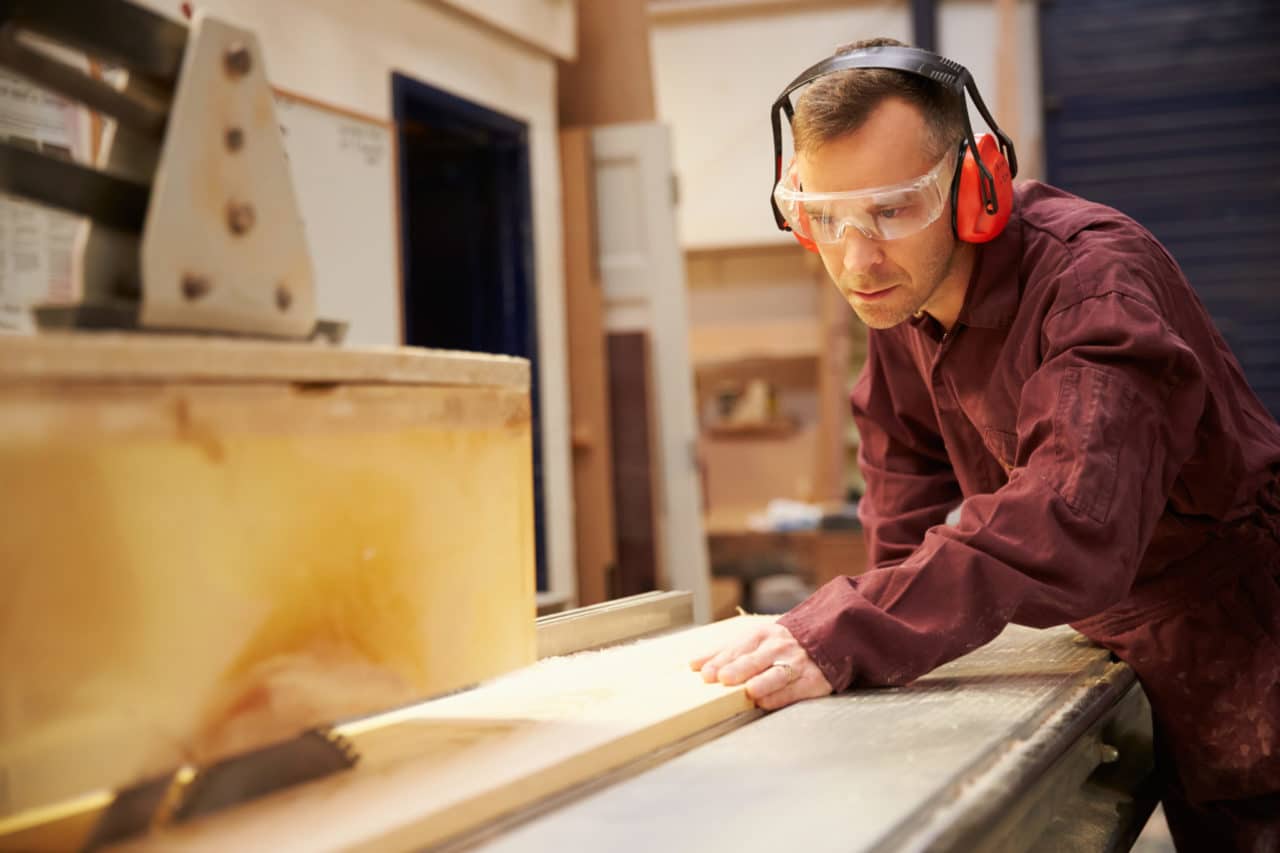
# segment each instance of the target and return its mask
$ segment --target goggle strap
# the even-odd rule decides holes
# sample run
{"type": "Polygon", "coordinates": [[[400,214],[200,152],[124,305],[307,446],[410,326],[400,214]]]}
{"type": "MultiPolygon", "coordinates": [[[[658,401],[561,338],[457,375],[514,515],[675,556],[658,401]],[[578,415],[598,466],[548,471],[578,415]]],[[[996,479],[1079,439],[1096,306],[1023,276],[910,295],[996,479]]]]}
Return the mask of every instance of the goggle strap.
{"type": "Polygon", "coordinates": [[[789,125],[795,112],[790,100],[789,93],[782,96],[775,104],[771,116],[774,147],[775,169],[775,175],[770,195],[770,201],[775,218],[776,225],[781,230],[791,231],[790,226],[778,205],[773,191],[781,181],[783,168],[782,153],[781,115],[785,110],[789,125]]]}

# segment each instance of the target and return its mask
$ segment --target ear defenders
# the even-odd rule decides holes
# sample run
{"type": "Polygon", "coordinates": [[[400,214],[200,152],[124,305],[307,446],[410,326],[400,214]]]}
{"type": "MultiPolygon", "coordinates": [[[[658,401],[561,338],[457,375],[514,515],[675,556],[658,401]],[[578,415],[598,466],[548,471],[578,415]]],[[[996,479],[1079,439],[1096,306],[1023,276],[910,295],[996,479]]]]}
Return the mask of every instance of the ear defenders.
{"type": "Polygon", "coordinates": [[[952,231],[963,242],[980,243],[989,241],[1001,233],[1010,218],[1013,201],[1012,180],[1016,164],[1012,166],[992,134],[982,134],[977,137],[976,156],[967,139],[961,141],[957,170],[951,186],[952,231]],[[994,206],[988,204],[985,182],[988,178],[994,187],[994,206]]]}
{"type": "MultiPolygon", "coordinates": [[[[961,143],[957,166],[951,187],[952,231],[959,240],[972,243],[986,242],[996,237],[1007,224],[1013,205],[1012,180],[1017,172],[1017,160],[1013,142],[997,125],[981,97],[969,72],[961,64],[916,47],[881,46],[859,49],[827,58],[805,70],[782,91],[771,108],[775,164],[774,189],[783,177],[781,120],[784,114],[789,126],[795,116],[791,93],[823,76],[855,68],[877,68],[895,70],[923,77],[950,88],[963,99],[966,92],[992,132],[975,138],[966,108],[964,112],[965,136],[961,143]]],[[[771,203],[779,230],[791,230],[771,191],[771,203]]],[[[802,246],[815,253],[818,247],[811,241],[796,235],[802,246]]]]}

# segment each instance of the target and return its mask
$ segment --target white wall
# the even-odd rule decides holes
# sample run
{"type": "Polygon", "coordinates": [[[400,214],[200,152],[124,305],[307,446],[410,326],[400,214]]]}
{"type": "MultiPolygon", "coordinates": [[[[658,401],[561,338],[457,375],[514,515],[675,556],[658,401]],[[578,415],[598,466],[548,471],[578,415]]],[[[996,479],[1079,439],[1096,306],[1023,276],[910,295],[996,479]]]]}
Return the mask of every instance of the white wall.
{"type": "MultiPolygon", "coordinates": [[[[1017,69],[1018,108],[1018,125],[1016,129],[999,114],[995,36],[999,31],[995,0],[941,0],[938,10],[938,51],[966,67],[973,76],[989,109],[1002,128],[1013,135],[1019,162],[1018,179],[1043,177],[1043,126],[1037,4],[1031,0],[1019,0],[1016,27],[1018,37],[1013,53],[1017,69]]],[[[971,106],[970,111],[975,134],[982,132],[985,123],[971,106]]]]}
{"type": "Polygon", "coordinates": [[[576,58],[576,0],[439,0],[446,4],[511,33],[535,46],[543,49],[561,59],[570,60],[576,58]]]}
{"type": "MultiPolygon", "coordinates": [[[[540,49],[444,5],[415,0],[197,0],[196,7],[254,31],[263,45],[269,79],[276,86],[390,121],[390,73],[397,70],[529,124],[539,351],[548,570],[554,590],[572,593],[574,588],[573,511],[569,462],[563,256],[554,57],[540,49]]],[[[139,0],[174,19],[180,17],[180,0],[139,0]]],[[[352,281],[352,288],[366,288],[367,282],[352,281]]]]}
{"type": "Polygon", "coordinates": [[[658,118],[672,127],[675,166],[680,182],[679,232],[683,247],[690,249],[795,241],[776,229],[769,204],[773,164],[769,109],[774,99],[796,75],[846,42],[879,35],[910,41],[910,15],[906,3],[857,3],[844,7],[821,5],[799,10],[778,10],[779,3],[762,10],[701,16],[659,16],[651,19],[651,48],[658,118]]]}
{"type": "MultiPolygon", "coordinates": [[[[769,109],[775,96],[803,69],[832,53],[838,45],[864,38],[883,36],[912,41],[910,6],[905,0],[882,2],[852,2],[846,5],[794,2],[789,9],[778,3],[699,14],[673,11],[651,13],[651,45],[657,114],[672,130],[675,166],[681,186],[680,239],[686,250],[781,243],[793,238],[776,230],[768,202],[773,165],[769,109]]],[[[994,0],[940,0],[938,12],[939,51],[970,68],[990,109],[996,111],[996,17],[994,0]]],[[[1016,140],[1022,165],[1020,177],[1039,175],[1041,118],[1036,8],[1033,0],[1021,0],[1018,27],[1017,63],[1019,68],[1021,131],[1016,140]]]]}

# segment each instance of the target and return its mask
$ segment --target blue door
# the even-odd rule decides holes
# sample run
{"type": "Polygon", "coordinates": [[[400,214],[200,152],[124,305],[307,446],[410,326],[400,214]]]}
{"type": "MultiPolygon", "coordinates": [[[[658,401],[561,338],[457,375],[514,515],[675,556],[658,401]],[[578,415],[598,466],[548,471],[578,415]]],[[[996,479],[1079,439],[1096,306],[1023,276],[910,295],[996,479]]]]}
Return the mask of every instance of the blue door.
{"type": "Polygon", "coordinates": [[[546,590],[539,363],[537,346],[528,129],[525,123],[400,74],[392,74],[392,102],[398,132],[405,343],[409,345],[521,356],[531,361],[532,433],[536,543],[537,589],[546,590]]]}
{"type": "Polygon", "coordinates": [[[1120,209],[1151,229],[1178,261],[1240,361],[1253,388],[1274,415],[1280,418],[1280,0],[1049,0],[1040,6],[1047,179],[1064,189],[1120,209]]]}

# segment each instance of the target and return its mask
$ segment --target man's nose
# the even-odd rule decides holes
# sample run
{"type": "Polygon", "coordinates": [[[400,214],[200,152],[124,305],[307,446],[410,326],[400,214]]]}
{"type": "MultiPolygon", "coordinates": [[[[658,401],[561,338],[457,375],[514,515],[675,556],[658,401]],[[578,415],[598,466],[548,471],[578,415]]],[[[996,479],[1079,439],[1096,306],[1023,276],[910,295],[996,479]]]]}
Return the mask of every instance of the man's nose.
{"type": "Polygon", "coordinates": [[[842,236],[844,249],[843,263],[846,270],[851,272],[862,273],[867,271],[883,259],[880,243],[864,235],[858,228],[850,226],[846,228],[842,236]]]}

